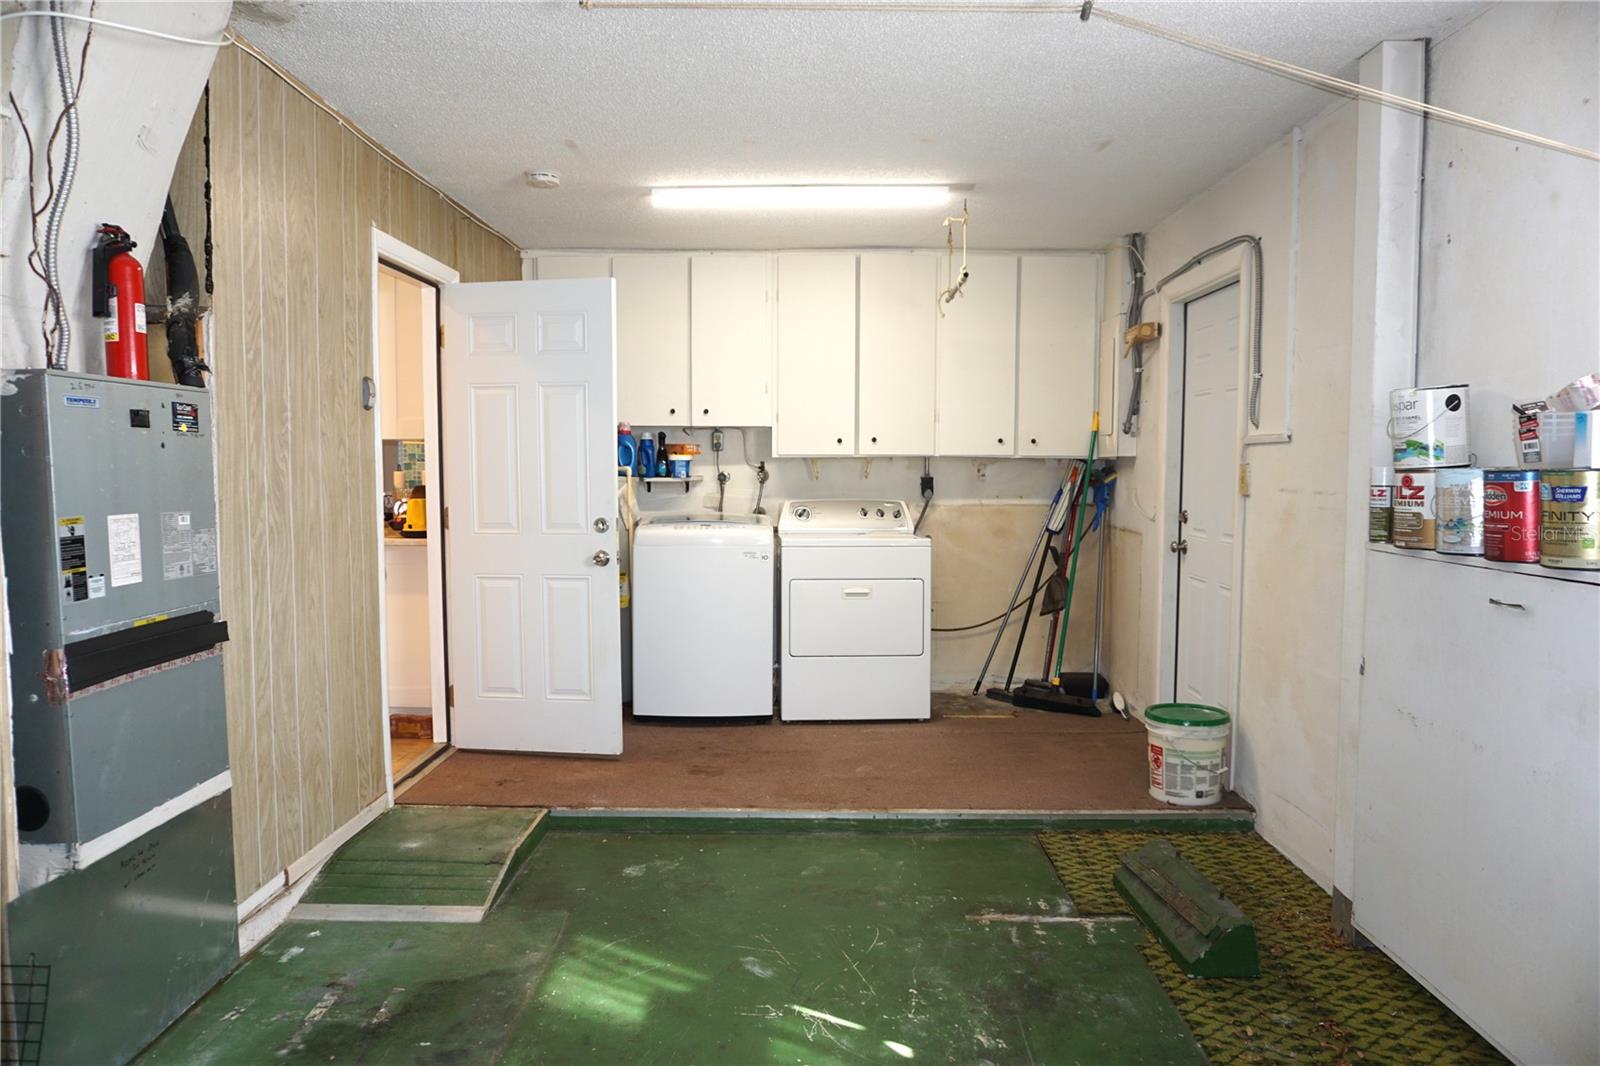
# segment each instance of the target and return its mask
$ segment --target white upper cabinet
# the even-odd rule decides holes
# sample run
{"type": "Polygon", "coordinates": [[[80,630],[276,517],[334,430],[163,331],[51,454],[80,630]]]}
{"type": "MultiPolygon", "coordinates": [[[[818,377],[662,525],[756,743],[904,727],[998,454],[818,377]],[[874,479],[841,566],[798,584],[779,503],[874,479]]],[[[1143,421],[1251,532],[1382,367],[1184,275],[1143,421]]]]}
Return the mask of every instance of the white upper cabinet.
{"type": "Polygon", "coordinates": [[[773,355],[772,312],[769,297],[769,256],[762,254],[710,254],[691,256],[691,417],[688,424],[695,426],[770,426],[772,422],[771,386],[773,355]]]}
{"type": "MultiPolygon", "coordinates": [[[[1004,255],[968,255],[969,277],[962,294],[944,306],[944,317],[937,319],[936,452],[946,456],[1011,456],[1015,450],[1016,404],[1018,258],[1004,255]]],[[[938,282],[942,287],[946,276],[946,263],[941,257],[938,282]]]]}
{"type": "Polygon", "coordinates": [[[552,255],[537,257],[537,280],[546,280],[606,278],[611,276],[610,256],[601,255],[552,255]]]}
{"type": "Polygon", "coordinates": [[[433,299],[434,291],[406,275],[380,267],[378,274],[378,322],[381,436],[385,439],[422,440],[424,435],[423,399],[424,320],[432,320],[431,308],[424,308],[424,298],[433,299]]]}
{"type": "Polygon", "coordinates": [[[864,253],[859,256],[859,380],[857,453],[865,455],[925,456],[933,454],[935,446],[935,378],[937,273],[941,261],[934,255],[898,253],[864,253]]]}
{"type": "Polygon", "coordinates": [[[685,255],[615,255],[610,263],[617,290],[617,409],[619,419],[643,426],[688,425],[690,420],[689,283],[689,258],[685,255]]]}
{"type": "Polygon", "coordinates": [[[1098,340],[1099,256],[1022,256],[1021,260],[1018,341],[1016,455],[1021,456],[1086,456],[1095,404],[1095,374],[1098,340]]]}
{"type": "Polygon", "coordinates": [[[787,254],[777,256],[777,405],[773,452],[778,455],[806,456],[851,455],[856,452],[856,256],[848,254],[787,254]]]}

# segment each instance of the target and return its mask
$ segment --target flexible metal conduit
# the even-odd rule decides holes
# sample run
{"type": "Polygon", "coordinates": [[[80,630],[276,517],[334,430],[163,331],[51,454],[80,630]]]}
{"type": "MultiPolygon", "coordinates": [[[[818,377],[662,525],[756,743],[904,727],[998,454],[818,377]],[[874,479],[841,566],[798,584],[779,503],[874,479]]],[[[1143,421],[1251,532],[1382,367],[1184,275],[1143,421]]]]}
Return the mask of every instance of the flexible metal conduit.
{"type": "MultiPolygon", "coordinates": [[[[71,326],[62,290],[59,269],[59,248],[60,232],[78,161],[80,134],[75,92],[66,45],[64,24],[61,18],[52,18],[50,22],[52,41],[65,118],[66,138],[63,168],[47,220],[42,252],[56,329],[56,338],[49,354],[51,367],[66,370],[71,346],[71,326]]],[[[50,11],[59,14],[61,10],[60,0],[51,0],[50,11]]]]}
{"type": "MultiPolygon", "coordinates": [[[[1250,360],[1251,374],[1247,408],[1252,427],[1260,428],[1259,406],[1262,377],[1261,339],[1263,315],[1263,257],[1260,238],[1249,235],[1240,235],[1213,246],[1197,254],[1162,279],[1149,294],[1139,294],[1130,314],[1129,327],[1142,321],[1143,304],[1149,295],[1157,294],[1170,282],[1218,253],[1247,243],[1252,249],[1253,299],[1250,360]]],[[[1139,412],[1143,367],[1141,345],[1134,345],[1133,366],[1134,374],[1128,409],[1123,425],[1124,434],[1136,435],[1135,420],[1139,412]]],[[[1138,269],[1142,275],[1142,262],[1138,269]]]]}

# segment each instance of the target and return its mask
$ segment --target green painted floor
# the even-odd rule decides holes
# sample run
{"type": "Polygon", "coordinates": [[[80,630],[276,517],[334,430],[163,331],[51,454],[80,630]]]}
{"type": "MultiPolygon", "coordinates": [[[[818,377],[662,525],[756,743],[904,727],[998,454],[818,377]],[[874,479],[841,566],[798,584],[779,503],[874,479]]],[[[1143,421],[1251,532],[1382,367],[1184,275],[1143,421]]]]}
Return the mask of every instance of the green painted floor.
{"type": "Polygon", "coordinates": [[[1033,834],[819,834],[618,833],[550,831],[481,925],[290,922],[146,1054],[146,1063],[343,1062],[667,1063],[874,1062],[1202,1063],[1205,1057],[1138,951],[1144,933],[1131,921],[1080,921],[1033,834]]]}

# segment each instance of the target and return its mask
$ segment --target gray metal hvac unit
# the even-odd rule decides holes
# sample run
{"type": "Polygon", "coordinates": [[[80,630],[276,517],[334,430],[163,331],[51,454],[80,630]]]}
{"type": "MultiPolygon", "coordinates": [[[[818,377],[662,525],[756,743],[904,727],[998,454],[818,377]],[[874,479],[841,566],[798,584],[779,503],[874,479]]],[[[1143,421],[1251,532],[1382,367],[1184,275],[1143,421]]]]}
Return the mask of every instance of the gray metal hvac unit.
{"type": "Polygon", "coordinates": [[[13,723],[23,894],[9,906],[9,963],[50,966],[50,1000],[42,1046],[44,1062],[128,1059],[226,972],[238,957],[222,656],[227,626],[220,620],[216,507],[209,393],[205,389],[45,370],[6,371],[0,382],[0,521],[9,597],[13,723]]]}

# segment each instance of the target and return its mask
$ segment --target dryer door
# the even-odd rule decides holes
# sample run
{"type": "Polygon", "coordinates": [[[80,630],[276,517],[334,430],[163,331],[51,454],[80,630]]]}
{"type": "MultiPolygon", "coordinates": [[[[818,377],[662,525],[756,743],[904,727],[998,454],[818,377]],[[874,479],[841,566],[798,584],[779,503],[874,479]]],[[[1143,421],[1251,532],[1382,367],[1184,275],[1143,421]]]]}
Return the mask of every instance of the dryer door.
{"type": "Polygon", "coordinates": [[[916,656],[923,654],[925,634],[925,583],[919,579],[796,579],[788,582],[788,654],[795,657],[849,657],[916,656]]]}

